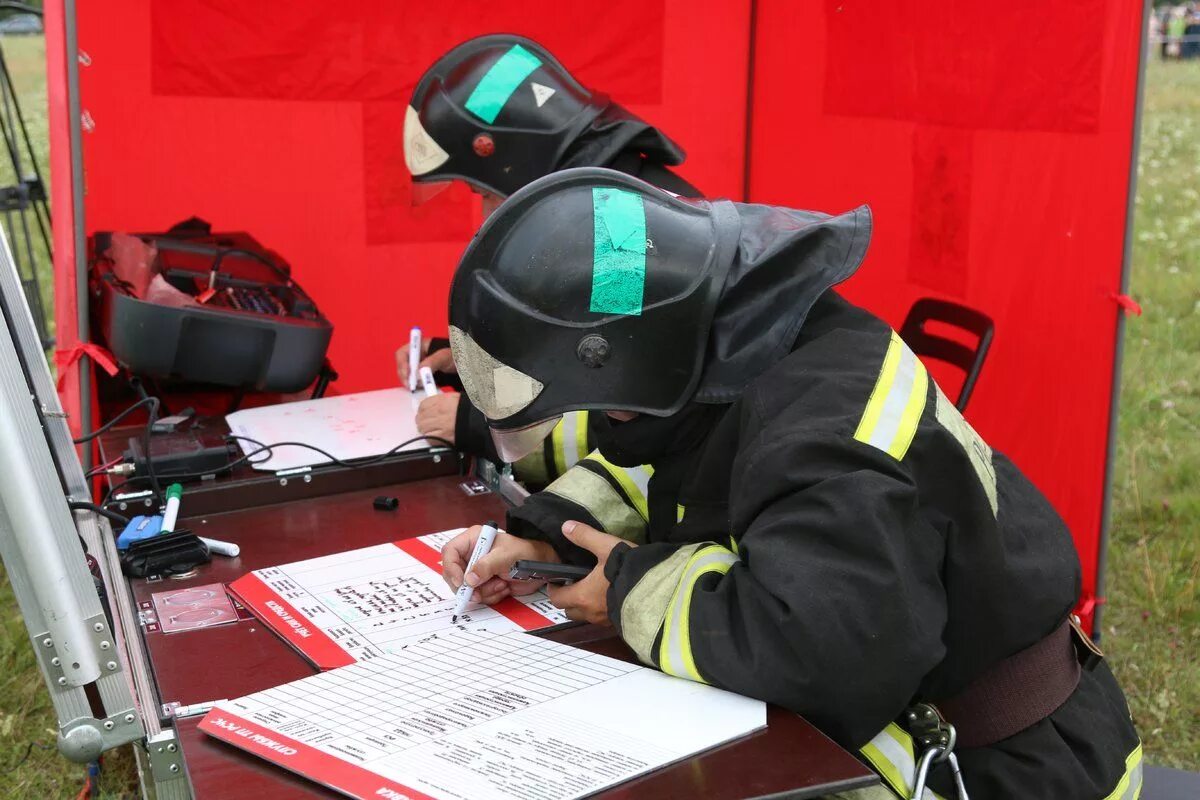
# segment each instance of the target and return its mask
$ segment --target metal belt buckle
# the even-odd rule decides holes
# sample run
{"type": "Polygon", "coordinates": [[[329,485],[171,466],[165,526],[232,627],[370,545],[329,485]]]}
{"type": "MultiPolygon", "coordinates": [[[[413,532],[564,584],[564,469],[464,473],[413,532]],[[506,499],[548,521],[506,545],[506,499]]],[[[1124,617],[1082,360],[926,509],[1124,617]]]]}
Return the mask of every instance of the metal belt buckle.
{"type": "Polygon", "coordinates": [[[943,719],[935,707],[926,703],[918,703],[911,707],[906,713],[910,733],[913,738],[915,751],[920,752],[912,794],[909,800],[924,800],[928,772],[934,764],[947,762],[951,770],[959,800],[970,800],[963,781],[957,758],[953,751],[956,743],[956,732],[954,726],[943,719]]]}

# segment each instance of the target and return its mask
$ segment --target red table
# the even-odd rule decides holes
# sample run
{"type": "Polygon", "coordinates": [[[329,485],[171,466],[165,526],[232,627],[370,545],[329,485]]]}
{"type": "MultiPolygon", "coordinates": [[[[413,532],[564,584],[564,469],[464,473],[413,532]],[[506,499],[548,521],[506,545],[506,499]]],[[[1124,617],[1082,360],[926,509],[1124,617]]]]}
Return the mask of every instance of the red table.
{"type": "MultiPolygon", "coordinates": [[[[218,557],[185,580],[131,581],[136,601],[148,601],[154,592],[218,582],[228,583],[252,570],[479,522],[489,518],[503,518],[504,502],[494,494],[470,496],[459,486],[466,478],[452,475],[198,517],[189,516],[186,493],[181,524],[204,536],[238,543],[243,551],[237,560],[218,557]],[[373,510],[372,499],[382,493],[400,498],[400,507],[392,513],[373,510]]],[[[794,713],[771,706],[766,730],[622,785],[599,796],[610,798],[697,796],[709,798],[778,797],[807,798],[873,784],[877,779],[864,765],[794,713]]],[[[144,638],[161,701],[191,704],[246,695],[314,673],[308,663],[254,619],[235,624],[174,634],[146,633],[144,638]]],[[[337,797],[332,792],[198,732],[199,716],[175,721],[195,796],[200,800],[260,800],[337,797]]],[[[553,638],[611,656],[634,660],[628,648],[608,629],[585,626],[550,633],[553,638]]]]}

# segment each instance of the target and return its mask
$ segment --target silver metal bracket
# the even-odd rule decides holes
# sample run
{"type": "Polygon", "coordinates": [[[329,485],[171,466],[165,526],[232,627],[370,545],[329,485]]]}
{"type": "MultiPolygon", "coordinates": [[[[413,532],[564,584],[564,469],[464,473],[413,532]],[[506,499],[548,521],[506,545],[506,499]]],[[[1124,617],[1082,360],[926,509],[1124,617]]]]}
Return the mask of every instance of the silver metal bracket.
{"type": "Polygon", "coordinates": [[[479,458],[475,461],[478,477],[487,487],[513,505],[521,505],[529,496],[529,492],[512,478],[511,466],[507,465],[500,467],[485,459],[479,458]]]}
{"type": "MultiPolygon", "coordinates": [[[[116,674],[123,670],[121,662],[113,643],[113,636],[103,613],[88,618],[85,623],[89,632],[100,655],[99,666],[102,675],[116,674]]],[[[52,684],[61,687],[65,687],[69,684],[62,667],[62,660],[48,631],[34,637],[39,646],[35,648],[35,652],[46,674],[50,676],[52,684]]]]}
{"type": "Polygon", "coordinates": [[[146,739],[146,748],[152,777],[157,784],[178,778],[185,778],[183,756],[176,737],[174,730],[165,730],[157,735],[146,739]]]}
{"type": "Polygon", "coordinates": [[[459,484],[461,490],[468,496],[477,496],[491,493],[491,490],[486,483],[476,478],[472,478],[459,484]]]}
{"type": "Polygon", "coordinates": [[[101,753],[141,737],[143,729],[135,710],[131,707],[101,720],[90,718],[80,718],[69,722],[61,727],[58,737],[58,749],[67,759],[79,763],[88,763],[96,760],[101,753]]]}

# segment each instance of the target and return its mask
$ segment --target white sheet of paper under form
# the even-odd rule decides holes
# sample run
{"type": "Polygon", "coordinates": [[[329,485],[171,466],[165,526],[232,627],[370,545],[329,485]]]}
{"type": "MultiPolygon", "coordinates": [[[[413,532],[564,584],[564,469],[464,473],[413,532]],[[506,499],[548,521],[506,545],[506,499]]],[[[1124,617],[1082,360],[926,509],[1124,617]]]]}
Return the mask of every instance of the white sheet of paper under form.
{"type": "MultiPolygon", "coordinates": [[[[404,387],[381,390],[240,410],[225,416],[231,433],[266,444],[289,441],[300,442],[322,448],[340,459],[346,460],[382,455],[401,443],[419,436],[415,421],[416,411],[423,394],[415,396],[404,387]]],[[[329,459],[310,449],[298,447],[281,447],[273,450],[269,457],[255,456],[251,461],[255,470],[280,471],[329,463],[329,459]]],[[[243,455],[259,450],[257,445],[238,440],[243,455]]],[[[403,450],[420,450],[431,446],[424,440],[417,440],[403,450]]]]}
{"type": "Polygon", "coordinates": [[[205,732],[352,797],[458,800],[570,800],[588,795],[766,727],[765,703],[524,633],[499,634],[459,631],[417,642],[402,651],[219,704],[199,725],[205,732]]]}

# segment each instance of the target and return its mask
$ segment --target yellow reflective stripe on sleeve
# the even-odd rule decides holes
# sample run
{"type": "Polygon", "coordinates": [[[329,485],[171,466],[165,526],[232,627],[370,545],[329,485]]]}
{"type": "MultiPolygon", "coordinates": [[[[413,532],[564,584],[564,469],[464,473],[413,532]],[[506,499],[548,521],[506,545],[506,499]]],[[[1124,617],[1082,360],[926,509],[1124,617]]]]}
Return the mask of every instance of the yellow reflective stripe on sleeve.
{"type": "Polygon", "coordinates": [[[1115,788],[1104,800],[1138,800],[1141,794],[1143,778],[1143,756],[1142,745],[1139,743],[1126,759],[1126,768],[1125,772],[1115,788]]]}
{"type": "Polygon", "coordinates": [[[639,467],[626,468],[615,465],[605,459],[599,450],[594,450],[587,458],[605,469],[617,482],[625,492],[643,520],[649,521],[648,504],[648,487],[649,481],[653,474],[653,468],[647,464],[639,467]]]}
{"type": "Polygon", "coordinates": [[[572,502],[586,509],[600,524],[605,532],[636,544],[642,544],[646,541],[647,524],[606,479],[585,468],[575,467],[551,483],[544,491],[572,502]]]}
{"type": "Polygon", "coordinates": [[[587,411],[579,411],[566,413],[559,424],[553,431],[555,459],[560,475],[565,473],[587,455],[587,411]]]}
{"type": "Polygon", "coordinates": [[[588,454],[587,443],[587,411],[567,412],[552,431],[551,438],[555,474],[561,476],[574,466],[588,454]]]}
{"type": "Polygon", "coordinates": [[[893,331],[880,373],[853,438],[888,453],[898,460],[903,459],[913,439],[925,405],[928,387],[928,375],[922,363],[893,331]]]}
{"type": "Polygon", "coordinates": [[[626,595],[621,605],[620,622],[621,636],[643,663],[654,667],[652,655],[653,646],[663,625],[668,605],[693,554],[704,545],[696,544],[680,548],[650,569],[626,595]]]}
{"type": "Polygon", "coordinates": [[[575,443],[575,456],[570,466],[573,466],[586,457],[589,452],[588,443],[588,411],[579,411],[575,413],[576,420],[575,443]]]}
{"type": "Polygon", "coordinates": [[[677,504],[677,523],[683,521],[686,511],[685,506],[681,504],[677,504]]]}
{"type": "Polygon", "coordinates": [[[723,546],[712,544],[704,547],[695,552],[689,560],[675,589],[663,625],[663,633],[659,656],[659,666],[662,671],[675,676],[701,682],[705,682],[699,673],[691,650],[689,625],[692,598],[697,581],[704,575],[711,572],[727,573],[739,559],[736,555],[723,546]]]}
{"type": "MultiPolygon", "coordinates": [[[[906,353],[911,360],[915,370],[905,406],[900,419],[896,433],[887,450],[889,454],[898,460],[902,460],[908,450],[916,431],[927,399],[928,383],[927,371],[924,366],[911,351],[905,348],[906,353]]],[[[904,360],[900,367],[904,369],[904,360]]]]}
{"type": "MultiPolygon", "coordinates": [[[[899,796],[906,800],[911,797],[916,774],[916,764],[912,738],[895,723],[890,724],[859,750],[890,788],[899,796]]],[[[930,789],[926,788],[922,800],[942,800],[942,798],[930,789]]]]}
{"type": "Polygon", "coordinates": [[[894,383],[900,359],[900,351],[903,346],[897,335],[893,331],[880,373],[854,437],[857,440],[869,443],[870,435],[878,425],[888,392],[894,383]]]}
{"type": "Polygon", "coordinates": [[[998,500],[997,479],[993,461],[993,452],[989,445],[981,438],[939,388],[935,386],[936,395],[935,414],[937,422],[955,438],[968,457],[973,468],[988,499],[994,518],[998,513],[998,500]]]}

